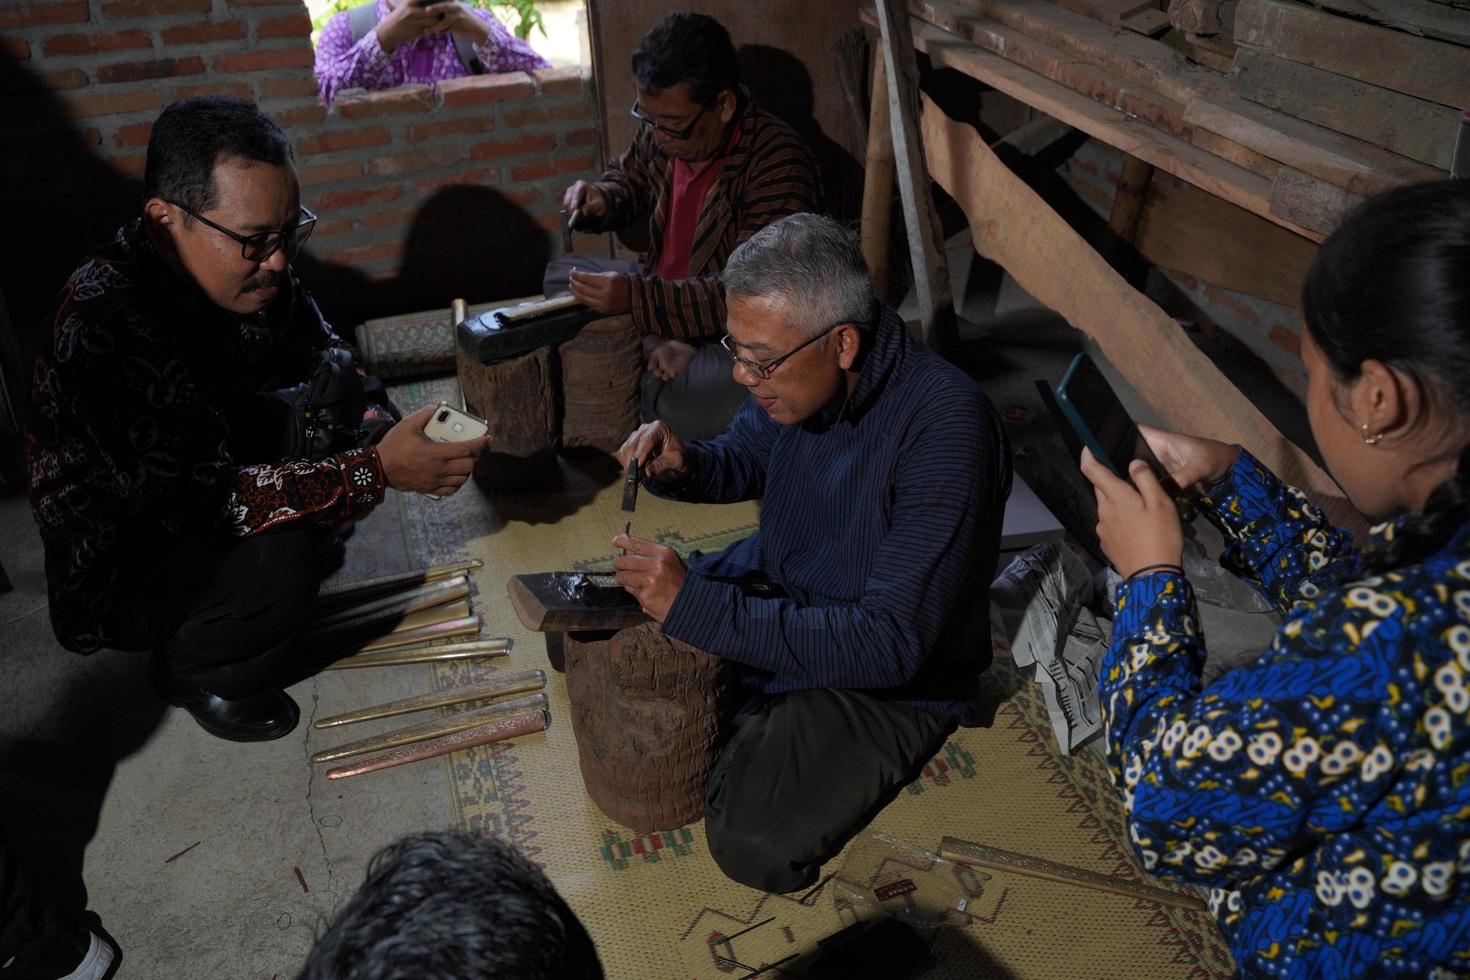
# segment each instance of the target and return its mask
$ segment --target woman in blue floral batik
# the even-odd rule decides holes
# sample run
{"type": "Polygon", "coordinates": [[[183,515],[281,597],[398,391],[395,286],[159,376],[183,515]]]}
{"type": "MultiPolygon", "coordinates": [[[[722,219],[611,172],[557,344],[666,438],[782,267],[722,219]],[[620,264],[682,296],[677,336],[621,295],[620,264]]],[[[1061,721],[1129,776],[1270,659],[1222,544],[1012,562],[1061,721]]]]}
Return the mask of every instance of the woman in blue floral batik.
{"type": "Polygon", "coordinates": [[[1099,681],[1107,720],[1109,762],[1128,813],[1131,840],[1145,867],[1162,876],[1209,887],[1211,904],[1243,975],[1254,977],[1444,977],[1470,972],[1470,444],[1470,181],[1414,185],[1361,205],[1320,249],[1305,283],[1302,348],[1310,425],[1327,467],[1357,508],[1379,523],[1362,552],[1296,490],[1281,483],[1245,450],[1204,439],[1149,430],[1144,434],[1167,472],[1163,483],[1139,461],[1123,481],[1085,455],[1082,468],[1096,488],[1101,546],[1126,581],[1117,591],[1115,628],[1099,681]],[[1190,584],[1181,572],[1182,532],[1171,493],[1191,492],[1228,537],[1222,563],[1271,599],[1285,619],[1261,658],[1201,688],[1204,641],[1190,584]]]}

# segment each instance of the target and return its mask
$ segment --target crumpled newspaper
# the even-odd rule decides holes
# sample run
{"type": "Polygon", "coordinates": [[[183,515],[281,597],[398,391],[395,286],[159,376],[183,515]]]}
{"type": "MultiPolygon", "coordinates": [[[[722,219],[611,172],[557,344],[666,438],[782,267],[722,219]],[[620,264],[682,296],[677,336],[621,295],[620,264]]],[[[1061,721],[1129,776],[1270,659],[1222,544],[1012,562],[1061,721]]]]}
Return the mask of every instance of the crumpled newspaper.
{"type": "Polygon", "coordinates": [[[1017,666],[1030,670],[1042,690],[1058,745],[1068,755],[1104,730],[1098,687],[1100,665],[1108,645],[1111,627],[1086,608],[1094,583],[1084,563],[1064,545],[1049,542],[1020,553],[995,580],[990,589],[993,643],[1000,649],[1009,649],[1017,666]],[[994,636],[998,624],[1005,636],[994,636]]]}

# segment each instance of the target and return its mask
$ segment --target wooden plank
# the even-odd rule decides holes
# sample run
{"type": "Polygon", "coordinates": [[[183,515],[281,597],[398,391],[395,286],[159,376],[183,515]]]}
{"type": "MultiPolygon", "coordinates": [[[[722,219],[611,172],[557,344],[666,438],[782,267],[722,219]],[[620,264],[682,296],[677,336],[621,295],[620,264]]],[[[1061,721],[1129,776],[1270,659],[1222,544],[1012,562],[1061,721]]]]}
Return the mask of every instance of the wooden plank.
{"type": "Polygon", "coordinates": [[[1057,5],[1073,12],[1078,13],[1116,28],[1123,26],[1123,20],[1129,16],[1150,8],[1158,9],[1156,0],[1055,0],[1057,5]]]}
{"type": "Polygon", "coordinates": [[[1188,59],[1209,69],[1227,75],[1233,67],[1233,49],[1229,55],[1220,54],[1214,47],[1202,45],[1196,40],[1200,35],[1192,35],[1176,29],[1165,34],[1160,40],[1165,44],[1185,55],[1188,59]]]}
{"type": "Polygon", "coordinates": [[[872,277],[874,296],[884,303],[889,300],[889,250],[891,229],[894,164],[886,81],[885,58],[876,56],[873,60],[872,82],[860,230],[861,247],[872,277]]]}
{"type": "Polygon", "coordinates": [[[979,253],[1003,266],[1023,289],[1089,336],[1164,424],[1174,429],[1244,444],[1283,479],[1307,492],[1335,521],[1360,533],[1366,525],[1331,479],[1297,447],[1291,444],[1188,338],[1171,317],[1121,279],[1062,218],[988,149],[970,126],[952,121],[926,98],[922,117],[924,138],[933,177],[965,212],[979,253]]]}
{"type": "Polygon", "coordinates": [[[917,122],[918,73],[910,20],[901,0],[875,0],[886,69],[894,160],[906,227],[914,284],[917,296],[923,340],[933,348],[943,351],[952,350],[957,341],[957,327],[946,261],[917,122]]]}
{"type": "Polygon", "coordinates": [[[1273,215],[1302,225],[1324,236],[1336,229],[1345,213],[1366,199],[1363,196],[1294,169],[1283,167],[1273,184],[1269,204],[1273,215]]]}
{"type": "Polygon", "coordinates": [[[1143,85],[1081,60],[1070,54],[1008,26],[971,13],[963,4],[947,0],[911,0],[909,8],[921,18],[999,55],[1136,118],[1147,121],[1176,136],[1270,179],[1275,177],[1275,163],[1209,131],[1198,131],[1183,120],[1184,105],[1143,85]]]}
{"type": "Polygon", "coordinates": [[[1010,147],[1026,156],[1034,156],[1064,137],[1074,132],[1074,127],[1044,114],[1038,114],[1035,118],[1003,136],[991,144],[992,149],[1010,147]]]}
{"type": "Polygon", "coordinates": [[[1199,98],[1187,106],[1183,117],[1188,124],[1213,132],[1289,166],[1361,194],[1374,195],[1405,183],[1442,179],[1445,173],[1352,137],[1238,98],[1199,98]]]}
{"type": "Polygon", "coordinates": [[[1171,0],[1168,6],[1168,15],[1173,26],[1182,31],[1201,35],[1230,34],[1232,22],[1236,8],[1236,0],[1171,0]]]}
{"type": "MultiPolygon", "coordinates": [[[[1152,165],[1318,242],[1322,236],[1269,213],[1270,180],[1230,163],[1129,116],[956,37],[941,28],[916,20],[912,27],[916,48],[925,52],[936,66],[952,68],[1152,165]]],[[[862,16],[872,18],[871,11],[864,10],[862,16]]]]}
{"type": "Polygon", "coordinates": [[[1151,184],[1135,240],[1137,251],[1154,266],[1193,277],[1220,287],[1253,295],[1293,308],[1301,308],[1301,291],[1307,270],[1317,250],[1317,245],[1264,219],[1168,175],[1157,175],[1151,184]]]}
{"type": "Polygon", "coordinates": [[[1283,0],[1242,0],[1235,23],[1235,38],[1286,60],[1311,66],[1387,89],[1461,109],[1470,108],[1470,48],[1419,37],[1341,17],[1283,0]]]}
{"type": "Polygon", "coordinates": [[[1447,171],[1451,160],[1459,114],[1453,109],[1273,56],[1244,45],[1237,52],[1232,79],[1236,92],[1246,99],[1363,140],[1413,159],[1447,171]]]}
{"type": "Polygon", "coordinates": [[[960,5],[976,14],[1026,34],[1083,61],[1113,73],[1176,101],[1186,103],[1197,95],[1218,93],[1222,87],[1217,75],[1190,63],[1177,52],[1151,39],[1126,31],[1117,33],[1090,19],[1059,8],[1044,0],[960,0],[960,5]]]}
{"type": "Polygon", "coordinates": [[[1366,19],[1418,35],[1436,38],[1464,45],[1470,45],[1470,11],[1430,0],[1311,0],[1314,6],[1332,11],[1366,19]]]}
{"type": "Polygon", "coordinates": [[[1171,27],[1167,14],[1161,10],[1154,8],[1140,11],[1122,20],[1122,27],[1148,37],[1157,37],[1169,31],[1171,27]]]}

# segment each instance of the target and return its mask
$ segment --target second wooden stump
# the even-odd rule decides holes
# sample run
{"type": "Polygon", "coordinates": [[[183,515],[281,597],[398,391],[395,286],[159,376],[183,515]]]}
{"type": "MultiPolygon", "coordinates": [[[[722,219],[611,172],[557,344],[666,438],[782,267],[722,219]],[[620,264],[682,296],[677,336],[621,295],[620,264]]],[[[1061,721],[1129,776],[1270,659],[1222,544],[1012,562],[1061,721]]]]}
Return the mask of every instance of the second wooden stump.
{"type": "Polygon", "coordinates": [[[561,345],[558,352],[561,363],[561,391],[563,407],[562,442],[567,447],[589,446],[614,454],[639,423],[639,397],[642,366],[641,345],[642,332],[627,314],[599,319],[586,324],[576,336],[561,345]]]}
{"type": "Polygon", "coordinates": [[[640,833],[673,829],[701,820],[707,779],[718,755],[721,709],[728,688],[728,666],[720,659],[663,635],[656,623],[622,630],[607,641],[585,642],[568,633],[565,646],[566,682],[582,774],[587,791],[604,815],[640,833]]]}
{"type": "Polygon", "coordinates": [[[474,471],[475,482],[487,491],[506,490],[511,491],[543,488],[557,479],[559,440],[556,409],[558,378],[554,375],[555,359],[552,350],[546,346],[524,355],[488,364],[481,363],[462,348],[457,349],[458,375],[467,411],[486,419],[489,425],[490,447],[478,460],[474,471]]]}

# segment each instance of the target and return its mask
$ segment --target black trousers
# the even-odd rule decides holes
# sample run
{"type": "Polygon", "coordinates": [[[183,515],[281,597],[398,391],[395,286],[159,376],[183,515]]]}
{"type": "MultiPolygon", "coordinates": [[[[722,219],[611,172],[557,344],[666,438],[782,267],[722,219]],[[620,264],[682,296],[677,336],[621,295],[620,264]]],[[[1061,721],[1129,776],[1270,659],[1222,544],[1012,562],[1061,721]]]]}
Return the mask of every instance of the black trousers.
{"type": "Polygon", "coordinates": [[[41,910],[32,894],[30,887],[16,860],[14,853],[6,845],[3,828],[0,828],[0,968],[24,947],[38,938],[42,930],[41,910]]]}
{"type": "Polygon", "coordinates": [[[823,862],[839,851],[850,835],[917,773],[955,727],[953,721],[917,708],[888,703],[854,690],[817,689],[756,698],[742,706],[734,720],[734,732],[712,771],[706,794],[705,827],[712,856],[729,878],[751,887],[772,892],[787,892],[812,885],[823,862]]]}
{"type": "Polygon", "coordinates": [[[341,552],[335,529],[314,526],[278,530],[240,539],[199,565],[203,585],[180,610],[169,614],[157,610],[154,619],[155,648],[168,675],[225,698],[238,699],[275,684],[278,664],[301,625],[307,620],[322,579],[341,552]]]}
{"type": "Polygon", "coordinates": [[[647,371],[642,374],[640,393],[640,413],[642,422],[658,420],[666,422],[672,431],[686,442],[711,439],[724,432],[748,396],[748,389],[733,379],[731,359],[717,341],[695,342],[697,352],[679,375],[666,383],[647,371]]]}

